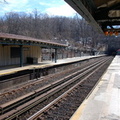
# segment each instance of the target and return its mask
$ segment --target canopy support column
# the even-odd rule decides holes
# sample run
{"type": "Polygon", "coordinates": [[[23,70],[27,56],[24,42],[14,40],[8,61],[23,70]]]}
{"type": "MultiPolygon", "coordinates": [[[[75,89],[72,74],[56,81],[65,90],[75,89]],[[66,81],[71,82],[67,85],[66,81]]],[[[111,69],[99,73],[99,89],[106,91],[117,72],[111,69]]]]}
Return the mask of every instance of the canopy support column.
{"type": "Polygon", "coordinates": [[[20,67],[24,66],[23,65],[23,45],[20,45],[20,67]]]}
{"type": "Polygon", "coordinates": [[[57,63],[57,48],[55,48],[55,63],[57,63]]]}

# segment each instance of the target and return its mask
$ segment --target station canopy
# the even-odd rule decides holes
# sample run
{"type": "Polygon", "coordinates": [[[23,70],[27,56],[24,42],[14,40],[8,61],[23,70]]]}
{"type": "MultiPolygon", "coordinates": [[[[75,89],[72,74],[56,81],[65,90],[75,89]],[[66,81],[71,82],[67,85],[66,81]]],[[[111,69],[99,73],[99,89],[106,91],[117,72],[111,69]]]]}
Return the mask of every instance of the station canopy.
{"type": "Polygon", "coordinates": [[[39,46],[43,48],[63,48],[67,47],[67,45],[59,43],[53,42],[49,40],[43,40],[30,37],[19,35],[4,33],[0,33],[0,44],[5,45],[28,45],[35,46],[39,46]]]}
{"type": "Polygon", "coordinates": [[[107,32],[105,31],[112,32],[119,32],[120,34],[120,0],[65,0],[71,7],[79,13],[82,17],[86,19],[86,22],[87,20],[89,24],[90,22],[90,24],[98,29],[98,31],[103,32],[107,32]]]}

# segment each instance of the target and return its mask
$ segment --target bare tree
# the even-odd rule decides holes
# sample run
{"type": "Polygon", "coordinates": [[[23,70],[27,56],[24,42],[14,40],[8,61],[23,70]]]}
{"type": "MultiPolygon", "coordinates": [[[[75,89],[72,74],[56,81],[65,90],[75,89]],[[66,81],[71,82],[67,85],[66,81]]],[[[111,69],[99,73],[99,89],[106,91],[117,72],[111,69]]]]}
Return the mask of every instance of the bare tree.
{"type": "MultiPolygon", "coordinates": [[[[70,44],[68,45],[72,47],[76,47],[79,49],[83,49],[83,48],[88,46],[92,48],[97,48],[98,44],[98,43],[102,44],[101,42],[103,38],[99,33],[97,33],[95,29],[90,26],[85,20],[80,18],[77,14],[72,18],[65,17],[59,16],[50,16],[46,14],[43,14],[36,9],[32,11],[34,12],[28,14],[24,13],[20,14],[12,12],[6,14],[2,17],[0,19],[0,32],[5,32],[9,33],[16,34],[24,35],[37,38],[44,39],[53,40],[57,42],[66,42],[70,44]],[[88,39],[86,39],[90,37],[91,38],[90,42],[88,39]]],[[[103,44],[106,44],[104,41],[103,44]]]]}

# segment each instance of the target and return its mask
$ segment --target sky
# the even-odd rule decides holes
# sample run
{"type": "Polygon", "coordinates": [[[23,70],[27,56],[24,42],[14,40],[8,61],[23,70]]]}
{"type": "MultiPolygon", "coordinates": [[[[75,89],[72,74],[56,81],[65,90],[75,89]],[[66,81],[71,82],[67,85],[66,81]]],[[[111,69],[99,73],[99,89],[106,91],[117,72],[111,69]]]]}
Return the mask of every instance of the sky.
{"type": "Polygon", "coordinates": [[[77,13],[63,0],[6,0],[7,3],[2,2],[5,0],[0,0],[0,16],[2,16],[6,13],[13,12],[20,12],[31,13],[36,9],[42,13],[46,13],[50,15],[54,15],[70,17],[75,15],[77,13]]]}

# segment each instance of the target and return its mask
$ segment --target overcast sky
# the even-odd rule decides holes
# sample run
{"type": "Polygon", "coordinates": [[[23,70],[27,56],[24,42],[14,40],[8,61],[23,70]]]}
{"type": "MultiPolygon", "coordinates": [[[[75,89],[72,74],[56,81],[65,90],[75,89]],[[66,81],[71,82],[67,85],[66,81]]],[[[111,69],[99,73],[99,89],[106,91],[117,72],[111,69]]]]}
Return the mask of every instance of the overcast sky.
{"type": "Polygon", "coordinates": [[[54,15],[65,16],[69,17],[70,16],[74,16],[76,12],[63,0],[6,0],[7,2],[7,4],[3,3],[4,2],[1,2],[5,0],[0,0],[0,14],[1,16],[5,14],[5,13],[12,12],[23,12],[30,13],[35,9],[36,9],[42,13],[46,13],[50,15],[54,15]]]}

